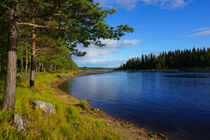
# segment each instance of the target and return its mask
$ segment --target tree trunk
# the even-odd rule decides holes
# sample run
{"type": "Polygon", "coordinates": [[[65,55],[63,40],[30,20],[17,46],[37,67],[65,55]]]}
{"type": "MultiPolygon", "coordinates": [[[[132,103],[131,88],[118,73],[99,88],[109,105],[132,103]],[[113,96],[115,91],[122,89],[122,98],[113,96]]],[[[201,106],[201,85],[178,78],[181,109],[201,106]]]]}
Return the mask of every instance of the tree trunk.
{"type": "MultiPolygon", "coordinates": [[[[31,57],[31,65],[30,80],[30,87],[34,87],[34,81],[35,73],[36,67],[35,69],[36,65],[35,61],[36,53],[36,46],[35,42],[36,36],[35,31],[35,27],[33,27],[32,30],[32,42],[31,57]]],[[[32,23],[36,24],[35,23],[35,20],[33,19],[32,18],[32,23]]]]}
{"type": "Polygon", "coordinates": [[[44,65],[45,64],[41,63],[41,67],[40,72],[44,72],[44,65]]]}
{"type": "Polygon", "coordinates": [[[27,73],[28,67],[28,49],[26,47],[25,54],[25,70],[27,73]]]}
{"type": "Polygon", "coordinates": [[[24,65],[23,67],[24,63],[23,60],[23,56],[21,56],[21,71],[25,70],[24,69],[24,65]]]}
{"type": "Polygon", "coordinates": [[[12,0],[11,3],[10,15],[9,16],[10,20],[9,33],[8,51],[7,68],[7,74],[6,78],[4,95],[3,104],[2,108],[5,110],[14,110],[15,106],[16,85],[16,80],[17,62],[17,42],[18,32],[16,20],[16,12],[17,2],[16,0],[12,0]]]}
{"type": "Polygon", "coordinates": [[[41,72],[41,63],[38,63],[38,72],[41,72]]]}

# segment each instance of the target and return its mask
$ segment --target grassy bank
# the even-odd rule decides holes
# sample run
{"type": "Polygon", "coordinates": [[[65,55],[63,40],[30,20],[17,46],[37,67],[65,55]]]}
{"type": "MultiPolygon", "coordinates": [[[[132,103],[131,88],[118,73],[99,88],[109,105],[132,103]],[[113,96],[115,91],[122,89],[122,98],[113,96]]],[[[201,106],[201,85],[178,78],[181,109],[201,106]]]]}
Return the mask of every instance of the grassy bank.
{"type": "MultiPolygon", "coordinates": [[[[49,140],[58,139],[65,139],[80,140],[89,139],[93,140],[108,139],[122,139],[120,132],[115,130],[110,126],[106,125],[103,121],[97,120],[92,117],[88,115],[84,115],[84,110],[88,110],[89,107],[85,101],[80,101],[79,104],[71,105],[57,96],[56,95],[56,91],[49,84],[53,82],[60,81],[57,77],[58,74],[41,73],[36,76],[35,82],[35,88],[30,89],[29,84],[29,80],[27,76],[21,75],[18,77],[16,100],[15,113],[23,113],[23,118],[28,120],[27,127],[27,132],[22,132],[18,133],[15,127],[12,123],[12,115],[15,112],[8,112],[0,111],[0,139],[35,139],[51,139],[49,140]],[[56,115],[50,115],[44,114],[38,109],[34,110],[29,103],[33,100],[40,100],[45,101],[51,103],[55,106],[57,113],[56,115]]],[[[3,95],[4,81],[0,81],[0,103],[2,103],[3,95]]],[[[61,75],[75,76],[73,75],[78,73],[74,72],[70,72],[68,73],[64,73],[61,75]]]]}

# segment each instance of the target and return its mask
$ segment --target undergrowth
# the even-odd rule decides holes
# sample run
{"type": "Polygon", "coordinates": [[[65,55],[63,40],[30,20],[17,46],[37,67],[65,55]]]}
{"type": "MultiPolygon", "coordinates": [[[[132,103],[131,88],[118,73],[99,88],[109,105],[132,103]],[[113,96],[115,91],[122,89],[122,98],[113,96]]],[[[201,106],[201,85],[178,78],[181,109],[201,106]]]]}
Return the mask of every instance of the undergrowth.
{"type": "MultiPolygon", "coordinates": [[[[59,80],[57,77],[58,73],[51,74],[47,73],[39,73],[35,79],[35,88],[30,89],[29,84],[29,80],[27,75],[20,74],[18,78],[16,96],[16,103],[14,112],[0,111],[0,140],[6,139],[11,140],[22,139],[20,140],[29,139],[27,140],[36,139],[44,139],[55,140],[59,139],[82,140],[102,140],[121,139],[119,132],[116,132],[111,128],[100,121],[96,120],[92,117],[85,115],[81,113],[83,110],[88,108],[88,104],[87,101],[81,101],[80,106],[71,106],[66,103],[59,98],[54,96],[55,94],[54,89],[48,85],[52,82],[59,80]],[[33,100],[40,100],[45,101],[51,103],[55,106],[57,114],[53,115],[48,115],[44,114],[38,109],[34,110],[29,103],[33,100]],[[12,115],[15,113],[21,113],[23,116],[23,118],[28,120],[27,127],[27,132],[17,132],[16,128],[12,123],[12,115]]],[[[2,104],[3,96],[4,81],[0,81],[0,104],[2,104]]],[[[70,72],[68,73],[62,73],[62,75],[73,76],[77,72],[70,72]]]]}

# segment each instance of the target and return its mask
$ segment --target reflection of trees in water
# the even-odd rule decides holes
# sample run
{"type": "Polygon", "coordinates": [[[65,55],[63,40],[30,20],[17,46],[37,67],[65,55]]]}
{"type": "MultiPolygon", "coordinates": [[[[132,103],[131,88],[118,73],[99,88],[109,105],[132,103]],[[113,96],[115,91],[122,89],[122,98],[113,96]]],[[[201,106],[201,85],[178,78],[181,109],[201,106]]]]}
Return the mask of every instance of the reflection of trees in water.
{"type": "Polygon", "coordinates": [[[209,78],[207,76],[203,75],[164,75],[167,77],[174,77],[187,78],[209,78]]]}
{"type": "Polygon", "coordinates": [[[58,88],[69,93],[70,93],[70,91],[72,88],[72,84],[71,83],[75,80],[72,79],[70,80],[69,80],[59,85],[58,88]]]}

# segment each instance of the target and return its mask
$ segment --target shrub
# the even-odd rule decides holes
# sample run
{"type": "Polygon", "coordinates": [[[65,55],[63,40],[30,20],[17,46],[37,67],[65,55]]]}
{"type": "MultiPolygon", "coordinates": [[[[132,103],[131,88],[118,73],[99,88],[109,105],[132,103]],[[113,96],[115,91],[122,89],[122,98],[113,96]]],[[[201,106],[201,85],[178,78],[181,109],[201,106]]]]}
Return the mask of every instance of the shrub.
{"type": "Polygon", "coordinates": [[[81,100],[80,105],[80,107],[84,109],[88,109],[89,107],[88,102],[85,100],[81,100]]]}

